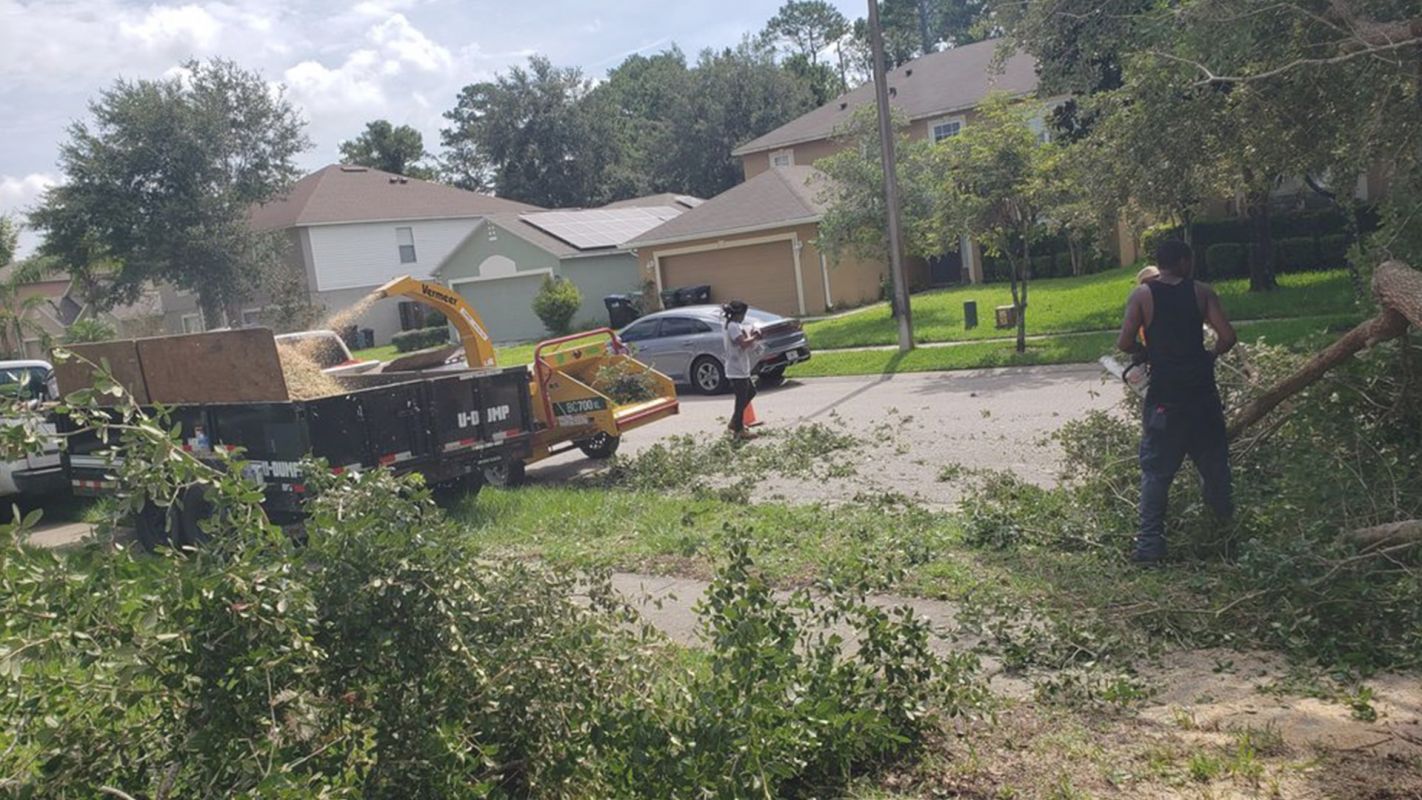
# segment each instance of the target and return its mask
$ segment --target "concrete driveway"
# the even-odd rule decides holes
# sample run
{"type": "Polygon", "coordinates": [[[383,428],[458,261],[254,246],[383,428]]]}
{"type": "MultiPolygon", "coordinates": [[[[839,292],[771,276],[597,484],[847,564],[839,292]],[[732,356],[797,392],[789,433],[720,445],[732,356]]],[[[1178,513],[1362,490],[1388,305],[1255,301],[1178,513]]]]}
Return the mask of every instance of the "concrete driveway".
{"type": "MultiPolygon", "coordinates": [[[[753,405],[766,431],[819,422],[862,438],[857,474],[848,479],[789,481],[768,478],[764,496],[782,495],[792,501],[834,500],[863,492],[899,492],[939,506],[955,503],[961,493],[961,479],[939,480],[944,467],[951,465],[1009,471],[1043,486],[1055,481],[1059,464],[1058,450],[1045,438],[1067,421],[1094,410],[1115,408],[1122,400],[1124,390],[1093,364],[946,372],[800,379],[761,393],[753,405]]],[[[663,439],[680,434],[710,437],[722,435],[733,404],[730,396],[683,395],[680,415],[630,433],[620,451],[631,455],[663,439]]],[[[538,483],[558,483],[598,468],[574,450],[529,468],[529,478],[538,483]]],[[[773,446],[775,438],[768,436],[758,446],[773,446]]]]}

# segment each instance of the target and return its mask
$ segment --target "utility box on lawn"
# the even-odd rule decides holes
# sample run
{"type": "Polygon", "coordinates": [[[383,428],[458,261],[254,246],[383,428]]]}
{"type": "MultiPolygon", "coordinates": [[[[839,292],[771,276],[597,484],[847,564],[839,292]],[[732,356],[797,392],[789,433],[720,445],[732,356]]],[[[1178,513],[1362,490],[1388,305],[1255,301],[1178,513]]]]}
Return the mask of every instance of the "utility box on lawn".
{"type": "Polygon", "coordinates": [[[996,320],[996,327],[1000,329],[1011,328],[1017,326],[1017,310],[1015,305],[1008,305],[1004,306],[997,306],[995,310],[996,320]]]}
{"type": "Polygon", "coordinates": [[[963,305],[965,330],[970,330],[976,328],[978,324],[978,314],[976,301],[965,301],[963,305]]]}

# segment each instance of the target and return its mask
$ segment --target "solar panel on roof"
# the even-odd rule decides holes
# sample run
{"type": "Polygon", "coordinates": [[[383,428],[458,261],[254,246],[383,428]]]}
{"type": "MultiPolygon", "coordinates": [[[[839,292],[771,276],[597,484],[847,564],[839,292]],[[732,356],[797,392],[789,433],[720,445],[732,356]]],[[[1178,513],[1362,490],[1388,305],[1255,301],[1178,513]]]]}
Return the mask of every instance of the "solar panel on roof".
{"type": "Polygon", "coordinates": [[[538,212],[520,215],[520,219],[580,250],[614,247],[632,239],[681,213],[680,209],[668,206],[651,207],[629,207],[610,209],[538,212]]]}

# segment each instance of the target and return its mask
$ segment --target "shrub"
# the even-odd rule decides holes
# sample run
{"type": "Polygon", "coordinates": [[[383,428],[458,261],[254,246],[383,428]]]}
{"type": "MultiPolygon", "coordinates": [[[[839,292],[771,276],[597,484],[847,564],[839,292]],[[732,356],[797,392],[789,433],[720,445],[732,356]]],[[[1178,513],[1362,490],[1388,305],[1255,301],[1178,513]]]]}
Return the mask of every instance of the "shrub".
{"type": "Polygon", "coordinates": [[[447,327],[442,324],[437,327],[430,327],[401,332],[393,335],[391,341],[398,352],[409,352],[443,345],[449,343],[449,333],[447,327]]]}
{"type": "Polygon", "coordinates": [[[1038,278],[1049,278],[1055,276],[1055,258],[1050,254],[1034,256],[1031,259],[1031,277],[1035,279],[1038,278]]]}
{"type": "Polygon", "coordinates": [[[1156,250],[1161,242],[1173,238],[1181,238],[1179,227],[1170,223],[1157,223],[1146,228],[1140,235],[1141,252],[1147,263],[1154,263],[1156,250]]]}
{"type": "Polygon", "coordinates": [[[70,344],[91,343],[109,341],[118,336],[114,328],[101,320],[94,318],[89,318],[76,321],[68,327],[63,336],[63,343],[70,344]]]}
{"type": "Polygon", "coordinates": [[[1321,265],[1318,258],[1316,242],[1312,237],[1283,238],[1274,243],[1280,271],[1305,271],[1319,268],[1321,265]]]}
{"type": "Polygon", "coordinates": [[[1221,243],[1209,246],[1206,252],[1206,264],[1210,277],[1216,280],[1245,275],[1248,271],[1245,245],[1237,243],[1221,243]]]}
{"type": "Polygon", "coordinates": [[[571,322],[583,302],[580,290],[574,283],[562,277],[547,277],[544,281],[532,305],[532,309],[552,336],[563,336],[571,332],[571,322]]]}

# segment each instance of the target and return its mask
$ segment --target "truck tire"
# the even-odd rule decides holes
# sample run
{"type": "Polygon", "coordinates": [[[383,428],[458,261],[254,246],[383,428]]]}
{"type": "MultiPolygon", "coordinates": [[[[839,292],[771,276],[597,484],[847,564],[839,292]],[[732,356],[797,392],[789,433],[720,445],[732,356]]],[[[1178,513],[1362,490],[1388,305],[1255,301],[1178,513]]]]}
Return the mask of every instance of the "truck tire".
{"type": "Polygon", "coordinates": [[[462,499],[476,497],[485,483],[485,477],[483,471],[475,471],[462,476],[439,483],[433,487],[437,500],[444,502],[454,502],[462,499]]]}
{"type": "Polygon", "coordinates": [[[171,508],[165,508],[148,501],[132,518],[135,534],[141,546],[147,551],[152,552],[161,547],[174,547],[176,538],[176,516],[171,508]]]}
{"type": "Polygon", "coordinates": [[[604,460],[613,456],[617,451],[620,444],[620,437],[610,435],[604,432],[600,432],[592,437],[578,441],[577,445],[587,458],[595,460],[604,460]]]}
{"type": "Polygon", "coordinates": [[[524,462],[520,460],[506,460],[497,464],[483,467],[484,484],[502,488],[513,488],[523,484],[526,476],[524,462]]]}
{"type": "Polygon", "coordinates": [[[702,393],[710,395],[719,394],[726,390],[728,384],[722,364],[716,358],[709,356],[701,356],[692,363],[689,373],[692,386],[702,393]]]}
{"type": "Polygon", "coordinates": [[[762,389],[766,389],[775,388],[783,384],[785,380],[785,367],[769,370],[760,374],[757,379],[758,387],[762,389]]]}

